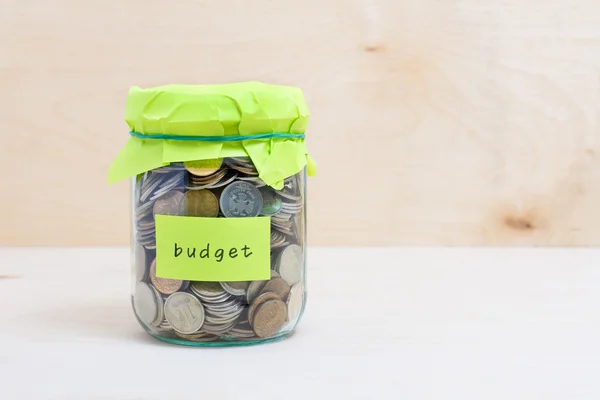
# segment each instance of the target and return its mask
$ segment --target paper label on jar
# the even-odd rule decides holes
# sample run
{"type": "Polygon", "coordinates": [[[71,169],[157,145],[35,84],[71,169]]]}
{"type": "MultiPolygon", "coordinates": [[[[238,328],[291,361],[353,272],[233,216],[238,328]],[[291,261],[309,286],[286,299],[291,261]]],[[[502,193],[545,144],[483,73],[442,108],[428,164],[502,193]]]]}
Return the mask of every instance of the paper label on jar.
{"type": "Polygon", "coordinates": [[[234,218],[214,218],[156,215],[156,277],[195,281],[246,281],[270,279],[270,217],[234,218]]]}

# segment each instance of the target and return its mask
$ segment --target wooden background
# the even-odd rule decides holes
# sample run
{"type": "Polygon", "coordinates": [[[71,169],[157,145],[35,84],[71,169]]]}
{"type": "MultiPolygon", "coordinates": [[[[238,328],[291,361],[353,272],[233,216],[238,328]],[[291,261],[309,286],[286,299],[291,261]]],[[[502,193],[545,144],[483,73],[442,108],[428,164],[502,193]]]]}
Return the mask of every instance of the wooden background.
{"type": "Polygon", "coordinates": [[[129,184],[105,185],[107,166],[128,137],[123,115],[125,98],[130,85],[151,86],[172,83],[215,83],[254,80],[302,87],[312,112],[307,145],[321,169],[309,186],[309,243],[323,245],[595,245],[600,243],[600,4],[595,0],[319,0],[289,1],[277,0],[235,1],[181,0],[174,2],[151,0],[0,0],[0,157],[3,218],[0,239],[2,245],[126,245],[129,239],[129,184]]]}

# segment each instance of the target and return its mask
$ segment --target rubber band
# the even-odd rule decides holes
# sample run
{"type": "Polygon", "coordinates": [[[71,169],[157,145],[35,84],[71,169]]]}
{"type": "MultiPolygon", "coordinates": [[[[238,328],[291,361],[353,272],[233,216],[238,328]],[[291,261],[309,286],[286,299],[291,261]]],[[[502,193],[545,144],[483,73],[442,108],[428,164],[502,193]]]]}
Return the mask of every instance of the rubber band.
{"type": "Polygon", "coordinates": [[[168,140],[191,141],[218,142],[229,142],[261,139],[278,138],[301,139],[305,138],[305,134],[275,133],[269,133],[253,135],[239,136],[192,136],[178,135],[156,134],[142,134],[134,131],[130,131],[129,134],[134,137],[144,139],[159,139],[168,140]]]}

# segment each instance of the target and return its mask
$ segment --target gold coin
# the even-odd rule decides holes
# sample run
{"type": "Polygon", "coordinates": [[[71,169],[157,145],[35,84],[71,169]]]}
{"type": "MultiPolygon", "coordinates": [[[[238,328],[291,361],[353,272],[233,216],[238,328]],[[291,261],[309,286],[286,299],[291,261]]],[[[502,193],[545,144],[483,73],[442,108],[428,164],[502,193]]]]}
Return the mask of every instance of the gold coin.
{"type": "Polygon", "coordinates": [[[285,302],[290,292],[290,286],[284,279],[280,278],[276,278],[267,282],[262,290],[263,293],[269,292],[273,292],[279,295],[280,299],[285,302]]]}
{"type": "Polygon", "coordinates": [[[281,329],[285,323],[287,315],[287,309],[285,303],[278,299],[268,301],[261,305],[255,312],[253,329],[257,336],[262,338],[271,337],[281,329]]]}
{"type": "Polygon", "coordinates": [[[204,189],[202,190],[195,190],[186,192],[182,201],[181,202],[181,215],[200,217],[217,217],[219,212],[218,198],[210,191],[204,189]]]}
{"type": "Polygon", "coordinates": [[[221,179],[226,175],[227,171],[225,170],[221,170],[216,173],[202,178],[193,176],[193,174],[190,178],[190,182],[194,184],[200,185],[204,185],[212,183],[217,181],[221,179]]]}
{"type": "Polygon", "coordinates": [[[183,280],[177,280],[165,278],[157,277],[156,274],[156,259],[154,259],[151,264],[150,269],[150,279],[154,287],[161,293],[167,295],[173,294],[182,288],[183,284],[183,280]]]}
{"type": "Polygon", "coordinates": [[[250,325],[253,325],[254,314],[261,305],[268,301],[273,300],[280,300],[279,294],[272,292],[266,292],[257,297],[251,305],[250,305],[248,313],[248,317],[250,325]]]}
{"type": "Polygon", "coordinates": [[[218,171],[221,167],[223,159],[207,159],[209,160],[185,161],[184,165],[187,171],[196,176],[207,176],[212,174],[218,171]]]}

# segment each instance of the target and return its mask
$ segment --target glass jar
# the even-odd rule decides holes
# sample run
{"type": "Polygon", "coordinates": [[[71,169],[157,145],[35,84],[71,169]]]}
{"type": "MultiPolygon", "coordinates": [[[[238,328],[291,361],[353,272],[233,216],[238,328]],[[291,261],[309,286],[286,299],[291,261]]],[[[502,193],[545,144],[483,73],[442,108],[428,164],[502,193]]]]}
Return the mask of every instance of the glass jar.
{"type": "MultiPolygon", "coordinates": [[[[286,179],[282,190],[276,190],[268,186],[260,179],[253,163],[247,158],[216,159],[210,167],[193,168],[194,163],[175,163],[143,173],[133,179],[132,192],[133,203],[132,220],[134,250],[132,254],[133,306],[138,321],[150,335],[167,342],[191,345],[217,345],[246,344],[277,340],[289,335],[301,318],[305,303],[306,251],[305,170],[286,179]],[[265,215],[269,220],[269,278],[264,280],[240,281],[200,281],[157,277],[157,244],[156,215],[175,216],[185,218],[252,218],[265,215]]],[[[194,249],[179,243],[172,253],[181,252],[179,257],[191,255],[201,263],[201,255],[220,263],[233,255],[241,258],[255,250],[242,244],[216,248],[206,247],[202,239],[194,249]]]]}
{"type": "Polygon", "coordinates": [[[131,137],[109,168],[109,184],[131,177],[132,213],[131,261],[132,275],[132,304],[135,316],[145,331],[154,337],[165,342],[195,346],[219,346],[252,344],[281,339],[293,332],[303,313],[306,300],[306,177],[314,175],[314,166],[306,151],[304,136],[309,114],[301,91],[296,88],[251,82],[225,85],[173,85],[144,89],[135,87],[130,90],[125,113],[131,137]]]}

